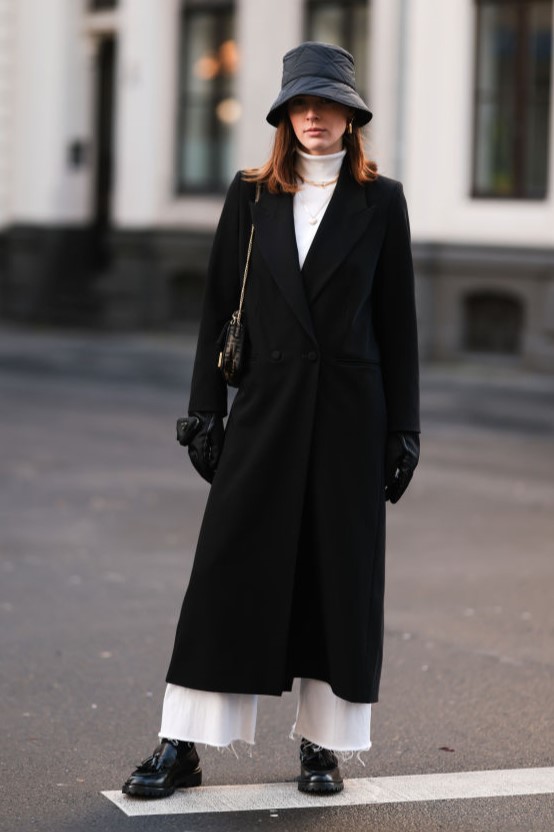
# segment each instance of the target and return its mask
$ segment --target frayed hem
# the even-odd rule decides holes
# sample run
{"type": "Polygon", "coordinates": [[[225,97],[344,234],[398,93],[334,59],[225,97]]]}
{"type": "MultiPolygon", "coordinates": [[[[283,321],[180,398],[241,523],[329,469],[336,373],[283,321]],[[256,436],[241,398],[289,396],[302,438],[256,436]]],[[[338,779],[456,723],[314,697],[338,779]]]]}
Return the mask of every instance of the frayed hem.
{"type": "MultiPolygon", "coordinates": [[[[235,740],[226,745],[222,745],[210,746],[215,747],[218,752],[222,754],[228,751],[232,752],[237,760],[240,759],[239,754],[235,747],[235,743],[239,743],[244,744],[247,755],[249,758],[253,758],[253,748],[255,743],[239,739],[240,740],[235,740]]],[[[208,744],[204,744],[204,748],[209,747],[208,744]]]]}
{"type": "Polygon", "coordinates": [[[241,738],[237,738],[225,744],[219,744],[210,742],[203,739],[196,739],[189,737],[182,737],[174,736],[170,738],[165,734],[159,733],[159,739],[165,738],[185,742],[193,742],[199,746],[203,746],[204,750],[210,748],[214,748],[221,753],[230,752],[239,760],[239,754],[234,744],[244,744],[248,757],[252,758],[255,741],[245,740],[241,738]]]}
{"type": "MultiPolygon", "coordinates": [[[[342,764],[351,761],[355,757],[358,762],[364,767],[366,766],[366,762],[362,759],[361,754],[366,753],[371,749],[372,745],[371,741],[369,745],[360,749],[342,749],[324,746],[321,745],[312,740],[310,740],[317,749],[325,747],[336,755],[342,764]]],[[[289,739],[294,740],[298,740],[302,738],[302,735],[296,732],[294,725],[289,734],[289,739]]]]}
{"type": "Polygon", "coordinates": [[[359,750],[343,751],[334,750],[334,752],[342,763],[345,763],[353,760],[354,756],[359,763],[364,767],[366,766],[366,762],[362,758],[360,755],[369,751],[371,746],[359,750]]]}

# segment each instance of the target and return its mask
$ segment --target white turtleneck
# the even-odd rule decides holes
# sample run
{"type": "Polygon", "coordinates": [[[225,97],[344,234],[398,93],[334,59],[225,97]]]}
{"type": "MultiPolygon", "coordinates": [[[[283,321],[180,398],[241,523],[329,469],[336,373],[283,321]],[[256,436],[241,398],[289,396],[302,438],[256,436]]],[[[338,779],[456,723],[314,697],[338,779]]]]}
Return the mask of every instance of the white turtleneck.
{"type": "MultiPolygon", "coordinates": [[[[323,187],[315,186],[299,180],[300,190],[294,195],[293,204],[294,222],[300,269],[303,266],[306,256],[332,196],[336,183],[323,187]]],[[[342,150],[336,153],[323,155],[312,155],[297,149],[296,154],[296,169],[299,175],[306,179],[319,182],[330,181],[338,176],[346,150],[342,150]]]]}

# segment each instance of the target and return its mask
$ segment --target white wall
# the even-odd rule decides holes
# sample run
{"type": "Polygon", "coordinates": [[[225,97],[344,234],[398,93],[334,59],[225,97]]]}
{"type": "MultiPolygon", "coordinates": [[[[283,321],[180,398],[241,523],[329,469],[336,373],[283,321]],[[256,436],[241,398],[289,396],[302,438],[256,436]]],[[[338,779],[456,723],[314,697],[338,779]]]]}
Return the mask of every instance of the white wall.
{"type": "Polygon", "coordinates": [[[410,6],[410,0],[372,0],[370,41],[368,46],[369,52],[369,106],[374,115],[367,129],[369,134],[368,155],[377,162],[379,171],[385,175],[403,180],[406,150],[406,135],[402,127],[406,117],[406,94],[407,68],[409,64],[409,43],[406,50],[403,39],[403,26],[408,25],[410,6]]]}
{"type": "Polygon", "coordinates": [[[15,0],[0,0],[0,229],[10,222],[11,214],[12,172],[14,101],[14,62],[15,40],[15,17],[16,13],[15,0]]]}
{"type": "Polygon", "coordinates": [[[175,126],[175,109],[176,103],[174,75],[178,50],[177,0],[164,0],[163,5],[157,0],[125,0],[121,9],[116,92],[116,111],[117,115],[115,145],[114,218],[116,224],[135,227],[155,223],[172,189],[172,151],[170,138],[175,126]]]}
{"type": "Polygon", "coordinates": [[[15,222],[51,223],[80,220],[87,214],[89,174],[87,168],[71,169],[67,159],[68,145],[71,140],[82,136],[88,128],[86,103],[81,97],[86,88],[87,74],[87,60],[84,41],[81,36],[82,3],[75,0],[49,0],[47,7],[32,0],[17,0],[17,6],[13,79],[16,102],[13,127],[13,148],[11,216],[15,222]]]}
{"type": "Polygon", "coordinates": [[[302,41],[302,8],[298,0],[239,0],[238,37],[241,50],[238,91],[243,111],[239,124],[237,168],[252,167],[262,164],[268,157],[275,129],[266,122],[266,115],[280,90],[283,66],[283,54],[302,41]]]}

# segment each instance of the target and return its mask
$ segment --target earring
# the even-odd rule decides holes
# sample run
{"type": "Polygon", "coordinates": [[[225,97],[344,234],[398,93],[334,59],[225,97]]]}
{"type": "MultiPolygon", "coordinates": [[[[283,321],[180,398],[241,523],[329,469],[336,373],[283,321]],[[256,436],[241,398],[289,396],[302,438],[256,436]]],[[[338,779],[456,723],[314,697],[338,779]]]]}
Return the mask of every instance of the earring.
{"type": "Polygon", "coordinates": [[[347,127],[347,131],[350,136],[353,132],[353,117],[348,123],[347,127]]]}

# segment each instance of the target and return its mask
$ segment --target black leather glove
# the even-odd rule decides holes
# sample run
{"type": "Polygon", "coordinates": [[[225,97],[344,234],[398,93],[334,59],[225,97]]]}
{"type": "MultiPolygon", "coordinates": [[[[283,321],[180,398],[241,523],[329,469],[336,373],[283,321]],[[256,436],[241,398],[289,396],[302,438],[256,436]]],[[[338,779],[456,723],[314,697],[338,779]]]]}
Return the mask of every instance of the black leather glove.
{"type": "Polygon", "coordinates": [[[391,432],[387,438],[385,460],[385,499],[394,504],[398,501],[405,491],[409,484],[419,460],[420,445],[418,432],[391,432]]]}
{"type": "Polygon", "coordinates": [[[188,417],[177,419],[177,441],[184,446],[188,446],[188,453],[194,467],[203,478],[212,483],[223,445],[224,435],[223,417],[216,413],[192,411],[188,417]]]}

